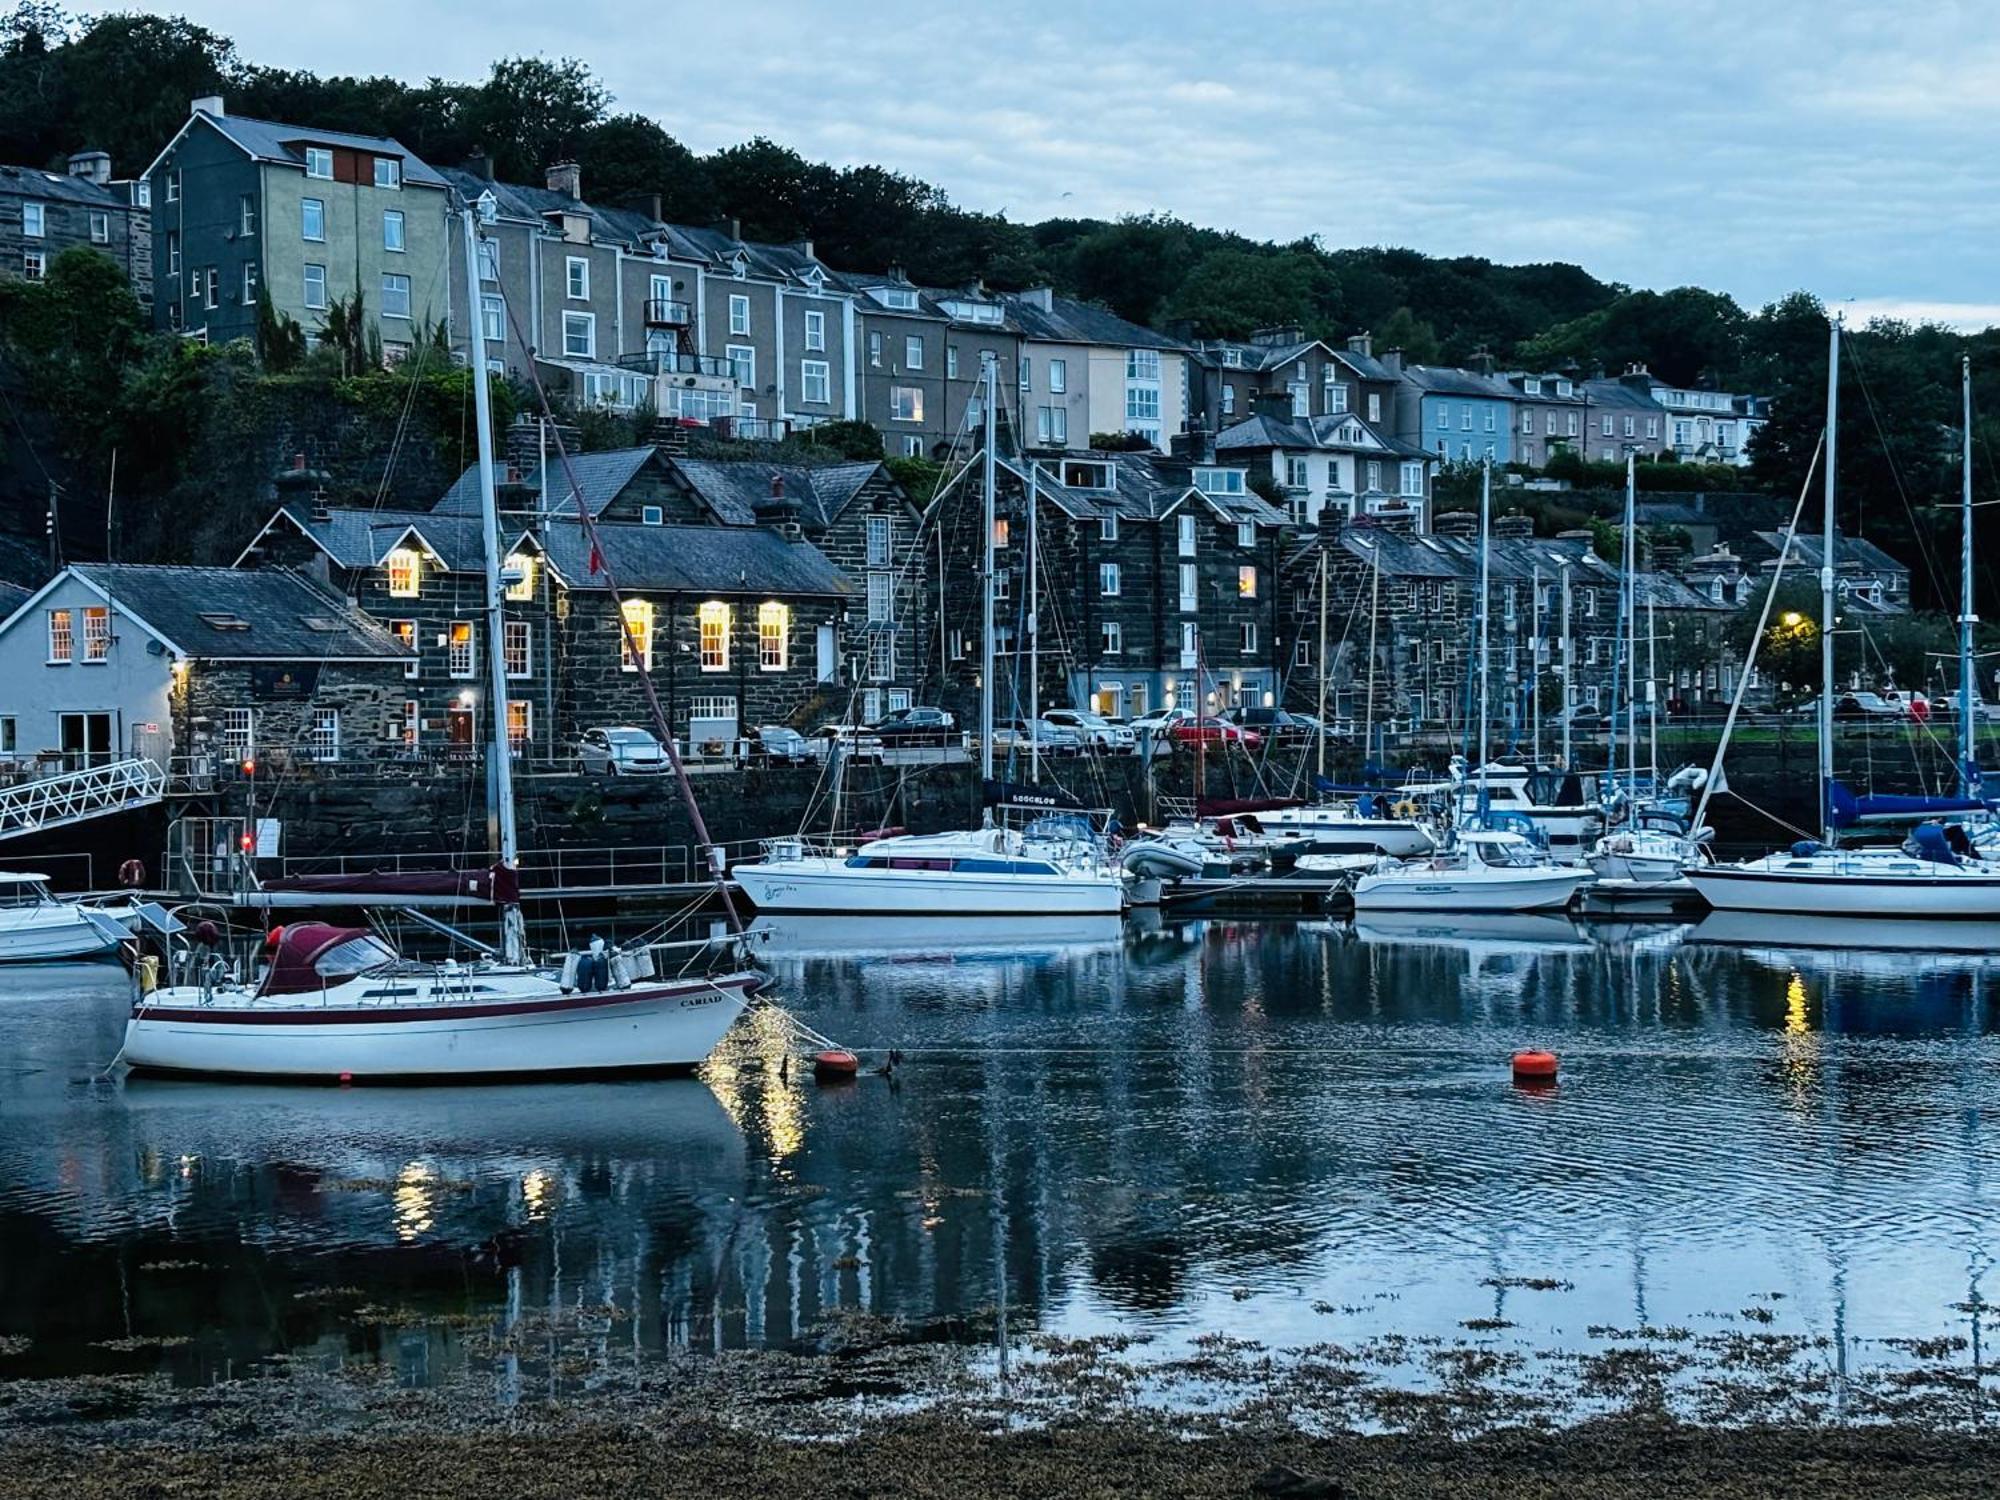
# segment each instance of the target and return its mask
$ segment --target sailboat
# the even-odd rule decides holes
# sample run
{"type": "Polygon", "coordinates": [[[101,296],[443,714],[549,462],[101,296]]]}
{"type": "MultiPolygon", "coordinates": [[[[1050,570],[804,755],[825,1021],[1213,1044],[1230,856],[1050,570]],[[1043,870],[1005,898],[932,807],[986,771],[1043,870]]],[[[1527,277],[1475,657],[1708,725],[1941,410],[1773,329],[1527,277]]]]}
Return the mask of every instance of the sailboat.
{"type": "MultiPolygon", "coordinates": [[[[752,970],[655,978],[654,947],[621,954],[600,949],[549,967],[529,961],[519,897],[517,833],[505,712],[506,676],[494,461],[483,330],[475,317],[468,321],[485,563],[493,800],[501,847],[491,895],[500,913],[500,946],[469,962],[410,960],[369,929],[306,921],[277,931],[263,972],[249,976],[197,928],[169,953],[169,984],[154,987],[151,965],[143,960],[121,1058],[138,1072],[353,1081],[445,1081],[688,1069],[707,1059],[763,979],[752,970]]],[[[477,237],[471,205],[462,209],[469,305],[477,307],[477,237]]]]}
{"type": "MultiPolygon", "coordinates": [[[[1836,433],[1840,323],[1831,326],[1824,460],[1824,505],[1821,568],[1821,690],[1818,696],[1819,784],[1824,842],[1803,840],[1790,850],[1735,864],[1717,864],[1689,872],[1688,878],[1708,903],[1718,910],[1800,915],[1922,919],[1953,918],[2000,919],[2000,860],[1960,830],[1956,839],[1939,823],[1924,823],[1900,850],[1838,848],[1832,808],[1834,668],[1836,433]]],[[[1965,597],[1961,611],[1961,775],[1972,776],[1971,647],[1970,375],[1968,361],[1962,368],[1965,422],[1963,558],[1965,597]]],[[[1734,705],[1716,758],[1719,765],[1735,715],[1734,705]]]]}
{"type": "MultiPolygon", "coordinates": [[[[879,838],[850,849],[814,844],[801,836],[766,841],[761,859],[732,866],[734,879],[761,913],[871,916],[910,914],[998,916],[1117,915],[1125,905],[1124,877],[1087,812],[1037,805],[999,808],[1000,816],[977,829],[879,838]]],[[[984,786],[994,784],[994,604],[997,362],[990,353],[982,356],[984,536],[981,681],[981,773],[984,786]]],[[[1028,714],[1030,756],[1039,759],[1038,713],[1028,714]]],[[[1029,516],[1036,515],[1035,464],[1027,463],[1029,516]]],[[[1030,524],[1030,579],[1036,571],[1034,527],[1030,524]]],[[[1037,624],[1030,614],[1029,639],[1033,650],[1037,624]]]]}

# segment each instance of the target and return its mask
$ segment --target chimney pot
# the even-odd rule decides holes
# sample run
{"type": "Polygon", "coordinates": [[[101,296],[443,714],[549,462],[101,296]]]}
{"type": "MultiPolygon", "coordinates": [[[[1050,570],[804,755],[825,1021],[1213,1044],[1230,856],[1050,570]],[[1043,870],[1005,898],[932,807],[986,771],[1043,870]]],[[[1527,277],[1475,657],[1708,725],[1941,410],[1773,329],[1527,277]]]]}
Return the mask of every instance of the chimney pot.
{"type": "Polygon", "coordinates": [[[741,241],[741,223],[740,218],[732,217],[728,220],[730,240],[741,241]]]}

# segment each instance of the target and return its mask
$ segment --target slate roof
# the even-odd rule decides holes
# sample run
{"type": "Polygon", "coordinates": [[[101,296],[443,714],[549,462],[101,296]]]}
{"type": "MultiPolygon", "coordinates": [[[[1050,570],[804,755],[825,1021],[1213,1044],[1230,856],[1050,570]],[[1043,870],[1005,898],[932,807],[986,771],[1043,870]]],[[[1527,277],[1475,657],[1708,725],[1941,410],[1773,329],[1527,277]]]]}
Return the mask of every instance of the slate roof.
{"type": "Polygon", "coordinates": [[[858,461],[819,466],[784,465],[752,460],[725,461],[676,459],[676,469],[725,524],[745,527],[756,523],[755,506],[769,498],[773,475],[782,477],[786,496],[800,502],[800,522],[807,530],[824,530],[833,524],[882,465],[879,461],[858,461]]]}
{"type": "Polygon", "coordinates": [[[645,247],[650,238],[661,236],[664,226],[645,214],[633,211],[600,207],[545,188],[503,182],[458,168],[443,168],[440,175],[472,201],[490,191],[501,214],[510,218],[544,223],[550,213],[584,214],[591,222],[594,240],[615,241],[634,249],[645,247]]]}
{"type": "Polygon", "coordinates": [[[412,183],[442,188],[446,179],[394,138],[365,135],[287,124],[234,114],[218,116],[205,114],[200,116],[256,159],[304,168],[304,155],[293,143],[346,148],[375,155],[394,155],[401,159],[404,184],[412,183]]]}
{"type": "Polygon", "coordinates": [[[769,279],[804,284],[808,270],[816,270],[824,277],[829,290],[845,290],[845,281],[813,256],[807,256],[802,245],[782,245],[736,239],[720,229],[670,224],[660,225],[672,253],[682,259],[699,262],[717,269],[726,267],[739,250],[744,254],[748,272],[769,279]]]}
{"type": "Polygon", "coordinates": [[[1511,371],[1502,373],[1496,378],[1508,386],[1516,400],[1565,405],[1579,404],[1584,400],[1583,383],[1558,372],[1534,371],[1511,371]],[[1570,381],[1569,395],[1559,394],[1558,381],[1570,381]],[[1531,379],[1540,381],[1540,390],[1530,392],[1525,383],[1531,379]]]}
{"type": "Polygon", "coordinates": [[[1100,512],[1113,512],[1123,517],[1157,521],[1174,512],[1191,497],[1230,518],[1270,526],[1288,525],[1289,517],[1252,491],[1239,495],[1211,495],[1194,489],[1193,468],[1240,466],[1219,456],[1215,463],[1196,464],[1186,458],[1170,458],[1154,454],[1094,452],[1081,461],[1110,462],[1114,467],[1115,491],[1072,490],[1067,493],[1080,495],[1100,512]]]}
{"type": "MultiPolygon", "coordinates": [[[[479,516],[416,511],[337,508],[316,511],[308,504],[296,503],[283,507],[281,512],[321,546],[336,564],[348,568],[376,567],[413,531],[450,572],[479,572],[485,567],[482,528],[479,516]]],[[[517,525],[510,528],[503,523],[502,544],[510,548],[528,533],[517,525]]]]}
{"type": "MultiPolygon", "coordinates": [[[[659,451],[650,445],[571,455],[569,465],[594,520],[606,509],[659,451]]],[[[433,508],[432,515],[477,515],[480,507],[477,465],[466,468],[433,508]]],[[[551,456],[548,473],[554,498],[547,508],[554,512],[574,511],[575,495],[569,488],[562,464],[551,456]]],[[[539,496],[541,472],[535,467],[520,475],[517,481],[539,496]]]]}
{"type": "Polygon", "coordinates": [[[1405,378],[1425,393],[1458,396],[1489,400],[1512,401],[1520,394],[1504,381],[1464,369],[1423,365],[1412,365],[1405,368],[1405,378]]]}
{"type": "Polygon", "coordinates": [[[295,570],[114,564],[75,564],[71,571],[111,597],[120,611],[132,614],[193,658],[304,661],[406,658],[410,653],[382,627],[345,600],[326,591],[295,570]],[[221,627],[209,617],[227,615],[248,628],[221,627]]]}
{"type": "Polygon", "coordinates": [[[1197,347],[1219,369],[1241,369],[1254,372],[1263,372],[1294,362],[1316,347],[1327,349],[1320,340],[1307,340],[1278,345],[1262,344],[1249,341],[1221,340],[1204,340],[1197,347]],[[1237,357],[1237,364],[1228,364],[1222,356],[1233,352],[1237,357]]]}
{"type": "MultiPolygon", "coordinates": [[[[788,540],[768,528],[721,526],[651,526],[618,523],[596,527],[606,565],[622,590],[661,593],[851,596],[856,592],[849,578],[811,542],[788,540]]],[[[610,586],[606,574],[590,572],[588,540],[579,522],[546,523],[541,532],[549,562],[573,590],[604,589],[610,586]]]]}
{"type": "Polygon", "coordinates": [[[1616,379],[1595,379],[1583,382],[1587,403],[1595,408],[1624,409],[1660,414],[1665,411],[1648,392],[1638,390],[1616,379]]]}
{"type": "Polygon", "coordinates": [[[1433,457],[1426,449],[1388,435],[1351,412],[1289,419],[1258,413],[1223,431],[1216,438],[1217,453],[1274,449],[1333,449],[1338,451],[1374,452],[1379,450],[1366,446],[1348,446],[1335,441],[1335,434],[1351,422],[1380,445],[1379,451],[1395,456],[1428,459],[1433,457]]]}
{"type": "Polygon", "coordinates": [[[1193,353],[1191,346],[1151,329],[1125,320],[1104,307],[1063,297],[1051,297],[1048,311],[1037,302],[1018,295],[1006,298],[1007,309],[1027,338],[1043,341],[1126,347],[1145,347],[1193,353]]]}
{"type": "MultiPolygon", "coordinates": [[[[1866,539],[1837,534],[1835,540],[1836,568],[1854,567],[1869,572],[1908,575],[1911,570],[1882,549],[1866,539]]],[[[1794,565],[1817,571],[1822,559],[1822,539],[1820,533],[1802,531],[1790,539],[1794,565]]],[[[1783,531],[1756,532],[1755,537],[1775,554],[1783,554],[1788,539],[1783,531]]]]}
{"type": "Polygon", "coordinates": [[[1368,380],[1394,383],[1397,378],[1396,374],[1371,354],[1364,354],[1350,348],[1337,348],[1333,351],[1335,358],[1347,364],[1358,375],[1368,380]]]}
{"type": "Polygon", "coordinates": [[[123,196],[86,178],[22,166],[0,165],[0,194],[18,195],[27,198],[78,203],[96,209],[129,209],[131,205],[123,196]]]}

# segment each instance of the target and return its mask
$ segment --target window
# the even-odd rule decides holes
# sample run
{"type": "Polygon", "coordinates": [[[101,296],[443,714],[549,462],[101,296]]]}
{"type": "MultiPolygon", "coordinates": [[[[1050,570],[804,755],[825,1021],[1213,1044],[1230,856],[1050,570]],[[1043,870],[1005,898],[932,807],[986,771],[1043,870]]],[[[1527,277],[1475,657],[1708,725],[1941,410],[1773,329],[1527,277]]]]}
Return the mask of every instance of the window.
{"type": "Polygon", "coordinates": [[[1194,487],[1205,495],[1243,495],[1247,489],[1247,471],[1234,469],[1196,468],[1192,475],[1194,487]]]}
{"type": "Polygon", "coordinates": [[[957,379],[959,375],[959,355],[958,346],[949,343],[946,347],[946,375],[948,379],[957,379]]]}
{"type": "Polygon", "coordinates": [[[254,726],[253,711],[248,708],[235,707],[222,709],[220,729],[220,745],[235,759],[248,758],[254,749],[254,726]]]}
{"type": "Polygon", "coordinates": [[[1029,389],[1031,384],[1031,359],[1023,354],[1018,361],[1018,371],[1017,382],[1019,389],[1025,391],[1029,389]]]}
{"type": "Polygon", "coordinates": [[[731,344],[726,349],[727,357],[733,368],[736,382],[740,389],[754,391],[756,386],[756,352],[753,346],[731,344]]]}
{"type": "Polygon", "coordinates": [[[1238,568],[1238,589],[1240,598],[1253,599],[1257,596],[1257,581],[1258,569],[1253,565],[1245,565],[1238,568]]]}
{"type": "Polygon", "coordinates": [[[914,290],[888,287],[876,287],[870,289],[870,294],[882,305],[889,308],[901,310],[915,310],[918,305],[918,295],[914,290]]]}
{"type": "Polygon", "coordinates": [[[1248,549],[1254,548],[1256,544],[1255,527],[1253,522],[1238,522],[1237,527],[1237,544],[1239,548],[1248,549]]]}
{"type": "Polygon", "coordinates": [[[1127,362],[1127,380],[1159,381],[1161,374],[1161,364],[1159,351],[1150,349],[1128,349],[1127,362]]]}
{"type": "Polygon", "coordinates": [[[1646,429],[1645,434],[1648,439],[1657,439],[1659,432],[1659,420],[1655,417],[1647,417],[1646,422],[1646,429]]]}
{"type": "Polygon", "coordinates": [[[408,275],[384,273],[382,280],[382,316],[390,318],[407,319],[411,318],[411,279],[408,275]]]}
{"type": "Polygon", "coordinates": [[[1257,626],[1254,622],[1245,621],[1240,624],[1241,637],[1240,648],[1242,653],[1247,655],[1256,653],[1258,646],[1257,626]]]}
{"type": "Polygon", "coordinates": [[[499,257],[497,241],[483,238],[478,241],[479,276],[482,281],[499,281],[499,257]]]}
{"type": "Polygon", "coordinates": [[[414,598],[419,596],[421,569],[419,553],[414,548],[398,547],[388,554],[386,565],[389,595],[395,598],[414,598]]]}
{"type": "Polygon", "coordinates": [[[1122,655],[1123,648],[1122,639],[1122,624],[1115,621],[1104,621],[1101,627],[1101,654],[1108,656],[1122,655]]]}
{"type": "Polygon", "coordinates": [[[329,180],[333,179],[333,152],[328,148],[307,146],[304,151],[306,177],[329,180]]]}
{"type": "Polygon", "coordinates": [[[400,159],[388,157],[376,157],[374,161],[373,168],[374,186],[379,189],[390,190],[399,190],[402,185],[402,165],[400,159]]]}
{"type": "Polygon", "coordinates": [[[84,662],[89,663],[102,663],[107,660],[111,644],[111,620],[109,606],[86,606],[83,611],[84,639],[84,662]]]}
{"type": "Polygon", "coordinates": [[[1100,594],[1107,597],[1120,595],[1121,576],[1120,565],[1114,562],[1100,563],[1100,594]]]}
{"type": "Polygon", "coordinates": [[[627,598],[621,604],[620,643],[621,670],[628,672],[638,672],[642,663],[649,671],[653,664],[653,634],[654,612],[651,601],[637,598],[627,598]]]}
{"type": "Polygon", "coordinates": [[[1067,442],[1067,411],[1065,407],[1044,407],[1037,408],[1037,443],[1048,446],[1065,446],[1067,442]]]}
{"type": "Polygon", "coordinates": [[[182,176],[180,169],[176,168],[170,170],[167,175],[165,187],[165,201],[171,203],[179,201],[181,192],[182,176]]]}
{"type": "Polygon", "coordinates": [[[503,652],[505,675],[511,678],[524,678],[530,676],[532,649],[532,627],[528,621],[508,620],[503,623],[503,652]]]}
{"type": "Polygon", "coordinates": [[[790,622],[790,607],[777,601],[765,601],[758,610],[759,668],[764,671],[783,671],[787,668],[790,622]]]}
{"type": "Polygon", "coordinates": [[[656,526],[663,524],[664,520],[664,507],[657,505],[644,505],[642,509],[642,524],[656,526]]]}
{"type": "Polygon", "coordinates": [[[924,366],[924,341],[921,336],[911,335],[905,337],[904,368],[911,371],[921,371],[924,366]]]}
{"type": "Polygon", "coordinates": [[[701,604],[697,611],[699,642],[699,665],[702,672],[725,672],[729,666],[729,641],[732,609],[725,602],[712,600],[701,604]]]}
{"type": "Polygon", "coordinates": [[[871,331],[868,335],[867,346],[868,356],[868,363],[871,368],[881,368],[883,360],[883,343],[882,334],[878,331],[871,331]]]}
{"type": "Polygon", "coordinates": [[[73,658],[73,613],[67,608],[50,610],[47,615],[48,663],[68,664],[73,658]]]}
{"type": "Polygon", "coordinates": [[[385,251],[400,253],[406,251],[405,232],[405,217],[403,211],[391,210],[383,213],[383,242],[385,251]]]}
{"type": "Polygon", "coordinates": [[[1614,418],[1608,414],[1601,417],[1601,434],[1608,437],[1614,434],[1614,418]]]}
{"type": "Polygon", "coordinates": [[[1401,492],[1404,496],[1421,497],[1424,491],[1424,467],[1421,461],[1401,463],[1401,492]]]}
{"type": "Polygon", "coordinates": [[[1048,364],[1048,388],[1051,394],[1066,393],[1066,359],[1052,358],[1048,364]]]}
{"type": "Polygon", "coordinates": [[[1113,543],[1117,542],[1119,533],[1118,524],[1119,519],[1117,513],[1106,513],[1100,517],[1100,542],[1113,543]]]}
{"type": "Polygon", "coordinates": [[[865,521],[866,551],[865,558],[867,564],[872,567],[886,566],[889,562],[891,543],[891,518],[885,515],[869,515],[865,521]]]}
{"type": "Polygon", "coordinates": [[[1436,425],[1440,428],[1448,428],[1450,421],[1450,404],[1440,402],[1436,408],[1436,425]]]}
{"type": "Polygon", "coordinates": [[[45,237],[45,205],[31,201],[23,203],[23,233],[25,237],[36,238],[45,237]]]}
{"type": "Polygon", "coordinates": [[[826,361],[804,360],[801,364],[801,401],[806,404],[830,404],[830,364],[826,361]]]}
{"type": "Polygon", "coordinates": [[[1010,523],[1007,517],[997,517],[993,524],[993,544],[995,548],[1005,548],[1009,545],[1010,537],[1010,523]]]}
{"type": "Polygon", "coordinates": [[[180,234],[176,229],[167,232],[167,254],[169,275],[177,278],[181,269],[181,247],[180,234]]]}
{"type": "MultiPolygon", "coordinates": [[[[1191,621],[1180,624],[1180,659],[1182,667],[1191,667],[1196,664],[1199,653],[1199,637],[1197,623],[1191,621]]],[[[1191,685],[1185,687],[1180,697],[1183,705],[1195,705],[1197,697],[1191,685]]]]}
{"type": "Polygon", "coordinates": [[[259,284],[257,263],[253,261],[245,261],[242,267],[241,301],[246,306],[252,305],[257,301],[259,284]]]}
{"type": "Polygon", "coordinates": [[[913,435],[909,435],[902,438],[903,450],[903,456],[910,457],[922,456],[922,439],[913,435]]]}
{"type": "Polygon", "coordinates": [[[728,309],[728,333],[735,335],[748,335],[750,331],[750,300],[747,295],[733,294],[729,296],[728,309]]]}
{"type": "Polygon", "coordinates": [[[1179,607],[1182,612],[1191,612],[1196,609],[1198,598],[1198,581],[1196,565],[1191,562],[1178,565],[1179,607]]]}
{"type": "Polygon", "coordinates": [[[595,314],[565,311],[562,316],[563,347],[565,355],[574,358],[590,359],[595,357],[595,314]]]}
{"type": "Polygon", "coordinates": [[[1161,392],[1156,386],[1128,385],[1126,393],[1126,419],[1128,423],[1156,423],[1160,420],[1161,408],[1161,392]]]}
{"type": "Polygon", "coordinates": [[[1532,411],[1524,409],[1521,414],[1521,431],[1525,434],[1532,434],[1534,425],[1532,411]]]}
{"type": "Polygon", "coordinates": [[[324,242],[326,238],[325,204],[322,200],[314,198],[303,198],[301,202],[302,237],[308,242],[324,242]]]}
{"type": "Polygon", "coordinates": [[[482,338],[488,342],[498,343],[504,341],[505,323],[505,304],[502,296],[491,294],[481,294],[481,324],[482,338]]]}
{"type": "Polygon", "coordinates": [[[412,659],[405,664],[404,673],[405,679],[414,679],[419,676],[421,663],[418,654],[419,649],[416,634],[416,621],[409,619],[400,619],[389,622],[390,631],[399,643],[412,653],[412,659]]]}
{"type": "Polygon", "coordinates": [[[1471,402],[1461,403],[1460,414],[1460,431],[1471,431],[1474,424],[1474,407],[1471,402]]]}
{"type": "Polygon", "coordinates": [[[895,421],[918,422],[923,421],[923,393],[921,388],[899,386],[890,388],[890,417],[895,421]]]}
{"type": "Polygon", "coordinates": [[[869,645],[868,675],[872,681],[887,681],[895,675],[895,635],[893,630],[887,629],[870,633],[869,645]]]}
{"type": "Polygon", "coordinates": [[[23,278],[30,281],[42,281],[46,276],[46,253],[41,251],[24,251],[23,258],[23,278]]]}
{"type": "Polygon", "coordinates": [[[590,297],[590,265],[587,257],[566,257],[566,295],[569,299],[588,301],[590,297]]]}
{"type": "Polygon", "coordinates": [[[321,763],[337,762],[340,758],[340,710],[333,707],[317,707],[313,709],[308,739],[308,749],[311,760],[321,763]]]}
{"type": "Polygon", "coordinates": [[[1636,423],[1634,418],[1628,415],[1623,420],[1623,436],[1629,438],[1636,435],[1636,423]]]}
{"type": "Polygon", "coordinates": [[[212,266],[205,268],[203,274],[203,304],[206,309],[215,310],[219,305],[220,287],[219,268],[212,266]]]}
{"type": "Polygon", "coordinates": [[[825,334],[825,315],[823,311],[808,310],[804,316],[805,336],[805,349],[810,352],[824,351],[826,347],[825,334]]]}
{"type": "Polygon", "coordinates": [[[1178,524],[1177,550],[1179,555],[1183,557],[1195,556],[1196,544],[1196,518],[1191,514],[1183,514],[1177,518],[1178,524]]]}
{"type": "Polygon", "coordinates": [[[992,575],[992,595],[996,602],[1009,600],[1012,596],[1011,589],[1011,573],[1004,568],[998,568],[992,575]]]}
{"type": "Polygon", "coordinates": [[[532,703],[528,700],[508,699],[506,707],[508,742],[512,753],[520,754],[529,748],[533,735],[532,703]]]}
{"type": "Polygon", "coordinates": [[[328,306],[326,276],[326,269],[324,265],[308,263],[303,266],[303,304],[307,309],[325,310],[328,306]]]}
{"type": "Polygon", "coordinates": [[[471,621],[451,621],[447,631],[447,673],[454,678],[471,678],[475,672],[474,627],[471,621]]]}
{"type": "Polygon", "coordinates": [[[1367,419],[1371,424],[1378,423],[1382,420],[1382,410],[1381,397],[1379,393],[1369,393],[1367,400],[1367,419]]]}

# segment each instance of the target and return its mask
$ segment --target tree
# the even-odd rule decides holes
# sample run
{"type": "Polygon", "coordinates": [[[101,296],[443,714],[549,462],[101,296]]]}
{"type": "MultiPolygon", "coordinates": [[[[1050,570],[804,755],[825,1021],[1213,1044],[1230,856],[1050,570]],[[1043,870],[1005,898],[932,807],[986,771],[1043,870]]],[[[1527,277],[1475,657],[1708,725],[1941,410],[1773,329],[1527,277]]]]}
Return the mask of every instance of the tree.
{"type": "Polygon", "coordinates": [[[576,159],[590,132],[604,117],[612,97],[580,60],[518,57],[496,61],[486,82],[465,104],[463,127],[470,139],[490,152],[496,173],[505,180],[540,184],[550,163],[576,159]]]}
{"type": "Polygon", "coordinates": [[[63,52],[61,66],[67,117],[64,151],[91,147],[108,151],[116,165],[134,173],[144,168],[187,119],[190,98],[223,93],[238,64],[232,41],[179,17],[128,13],[97,17],[63,52]]]}
{"type": "Polygon", "coordinates": [[[1320,331],[1338,290],[1336,279],[1317,256],[1295,252],[1274,254],[1218,249],[1205,254],[1167,300],[1164,314],[1170,319],[1189,321],[1203,337],[1243,339],[1260,327],[1294,324],[1320,331]]]}
{"type": "Polygon", "coordinates": [[[1378,350],[1401,349],[1409,363],[1432,363],[1439,357],[1440,345],[1431,323],[1417,319],[1408,305],[1396,307],[1376,331],[1375,345],[1378,350]]]}
{"type": "Polygon", "coordinates": [[[1685,286],[1664,293],[1647,290],[1627,293],[1605,307],[1548,329],[1518,346],[1518,361],[1532,369],[1586,368],[1614,372],[1639,363],[1673,385],[1686,386],[1732,379],[1743,364],[1746,317],[1729,296],[1685,286]]]}
{"type": "Polygon", "coordinates": [[[1075,294],[1085,299],[1102,302],[1120,316],[1139,324],[1150,324],[1167,299],[1183,280],[1195,259],[1186,226],[1168,217],[1130,218],[1092,233],[1076,245],[1070,259],[1075,294]]]}
{"type": "Polygon", "coordinates": [[[281,373],[295,369],[305,358],[306,340],[303,328],[291,317],[276,310],[266,287],[260,284],[258,290],[255,343],[260,363],[268,372],[281,373]]]}
{"type": "MultiPolygon", "coordinates": [[[[1801,701],[1817,693],[1821,682],[1820,593],[1815,581],[1795,574],[1780,581],[1763,637],[1756,642],[1756,667],[1775,687],[1776,698],[1782,705],[1801,701]]],[[[1724,640],[1734,660],[1747,663],[1751,644],[1772,586],[1768,582],[1759,587],[1725,627],[1724,640]]]]}
{"type": "Polygon", "coordinates": [[[593,201],[645,207],[652,194],[660,196],[662,216],[669,221],[704,225],[715,216],[714,191],[703,161],[654,121],[638,114],[622,113],[595,123],[585,132],[577,152],[586,193],[593,201]]]}

